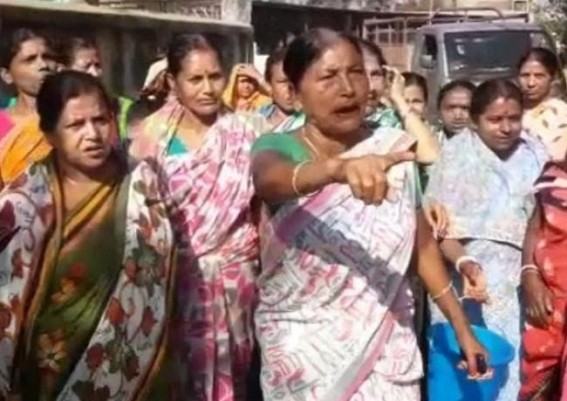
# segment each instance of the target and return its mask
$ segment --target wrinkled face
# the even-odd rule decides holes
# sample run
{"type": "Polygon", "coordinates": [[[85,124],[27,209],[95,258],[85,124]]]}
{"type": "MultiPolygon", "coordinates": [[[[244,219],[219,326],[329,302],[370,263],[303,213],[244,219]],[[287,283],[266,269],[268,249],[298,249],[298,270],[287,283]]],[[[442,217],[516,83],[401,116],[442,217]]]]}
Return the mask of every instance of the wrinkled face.
{"type": "Polygon", "coordinates": [[[283,61],[272,65],[270,84],[272,92],[273,101],[284,113],[289,114],[294,113],[293,95],[289,81],[284,72],[283,67],[283,61]]]}
{"type": "Polygon", "coordinates": [[[522,128],[521,120],[522,116],[522,108],[520,103],[514,99],[498,98],[490,104],[476,122],[478,134],[486,145],[497,154],[507,154],[514,149],[518,142],[522,128]]]}
{"type": "Polygon", "coordinates": [[[526,100],[537,103],[547,98],[551,91],[554,78],[541,63],[535,60],[527,60],[520,69],[519,79],[520,87],[526,100]]]}
{"type": "Polygon", "coordinates": [[[111,112],[98,93],[84,94],[69,100],[65,106],[61,115],[55,131],[47,136],[50,143],[57,152],[57,157],[60,162],[84,173],[92,172],[102,167],[107,160],[111,152],[116,133],[111,112]]]}
{"type": "Polygon", "coordinates": [[[244,99],[248,99],[255,93],[257,89],[257,85],[255,81],[251,78],[240,74],[237,78],[236,86],[236,90],[238,97],[244,99]]]}
{"type": "Polygon", "coordinates": [[[339,40],[327,48],[318,60],[313,63],[306,71],[297,89],[297,100],[301,108],[305,113],[309,122],[314,125],[325,135],[333,137],[343,137],[350,134],[354,134],[359,128],[364,118],[369,89],[368,81],[362,57],[354,45],[344,40],[339,40]]]}
{"type": "Polygon", "coordinates": [[[440,105],[440,115],[443,126],[446,130],[452,133],[457,133],[470,125],[470,107],[472,98],[472,94],[469,90],[462,88],[456,88],[445,95],[440,105]]]}
{"type": "Polygon", "coordinates": [[[404,87],[404,97],[409,106],[412,111],[423,118],[425,117],[426,101],[425,95],[422,89],[417,85],[412,85],[404,87]]]}
{"type": "Polygon", "coordinates": [[[380,100],[384,94],[386,87],[385,73],[377,58],[374,55],[367,51],[363,51],[363,58],[364,66],[369,84],[369,91],[367,109],[367,114],[370,114],[376,110],[380,104],[380,100]]]}
{"type": "Polygon", "coordinates": [[[55,71],[56,67],[56,63],[44,39],[40,38],[33,38],[22,43],[18,52],[13,59],[7,71],[3,71],[3,78],[8,84],[12,84],[16,87],[17,91],[32,97],[36,97],[43,82],[47,75],[55,71]]]}
{"type": "Polygon", "coordinates": [[[188,54],[182,62],[182,67],[180,72],[174,77],[169,77],[170,83],[182,104],[191,112],[198,117],[207,118],[216,115],[219,111],[221,107],[221,97],[225,84],[225,78],[218,58],[215,52],[211,50],[194,50],[188,54]]]}
{"type": "Polygon", "coordinates": [[[75,52],[73,62],[70,69],[87,73],[93,76],[98,78],[102,76],[102,67],[99,55],[98,50],[93,48],[87,48],[85,49],[80,49],[75,52]]]}

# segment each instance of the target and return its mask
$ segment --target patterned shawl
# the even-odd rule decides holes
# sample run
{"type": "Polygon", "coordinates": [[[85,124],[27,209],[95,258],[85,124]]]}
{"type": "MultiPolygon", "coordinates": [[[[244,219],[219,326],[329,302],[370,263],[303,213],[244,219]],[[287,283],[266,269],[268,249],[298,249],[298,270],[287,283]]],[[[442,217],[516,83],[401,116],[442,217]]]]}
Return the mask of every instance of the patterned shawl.
{"type": "Polygon", "coordinates": [[[185,256],[181,258],[179,300],[181,307],[179,340],[187,349],[180,355],[182,366],[179,370],[181,380],[191,398],[211,401],[240,399],[244,398],[244,383],[250,360],[253,341],[252,310],[255,297],[254,283],[258,262],[258,239],[251,203],[254,192],[250,170],[251,161],[250,152],[257,133],[233,113],[221,117],[210,129],[201,147],[181,156],[167,156],[168,144],[176,133],[185,109],[174,99],[142,123],[142,130],[131,144],[133,154],[151,161],[161,172],[161,186],[178,239],[186,248],[185,256]]]}
{"type": "Polygon", "coordinates": [[[451,223],[447,238],[464,239],[485,239],[507,243],[518,247],[522,246],[528,220],[534,208],[533,185],[548,158],[544,147],[536,140],[524,135],[520,139],[520,145],[507,160],[502,160],[488,148],[475,132],[467,130],[447,141],[443,148],[439,159],[432,168],[425,197],[426,203],[433,200],[443,205],[447,210],[451,223]]]}
{"type": "Polygon", "coordinates": [[[542,141],[553,160],[562,161],[567,157],[567,103],[560,99],[555,98],[551,98],[546,100],[532,110],[525,110],[522,123],[527,134],[542,141]]]}
{"type": "MultiPolygon", "coordinates": [[[[391,189],[388,199],[381,206],[367,205],[354,198],[346,185],[331,185],[312,196],[282,205],[271,218],[266,218],[262,232],[262,273],[258,281],[259,303],[255,316],[257,336],[262,350],[262,386],[265,399],[336,401],[349,400],[374,374],[393,382],[413,382],[421,376],[420,358],[412,323],[413,299],[406,275],[414,245],[416,196],[414,163],[403,163],[391,168],[388,175],[391,189]]],[[[345,156],[358,156],[371,153],[382,154],[408,149],[414,140],[401,131],[385,129],[350,150],[345,156]]]]}

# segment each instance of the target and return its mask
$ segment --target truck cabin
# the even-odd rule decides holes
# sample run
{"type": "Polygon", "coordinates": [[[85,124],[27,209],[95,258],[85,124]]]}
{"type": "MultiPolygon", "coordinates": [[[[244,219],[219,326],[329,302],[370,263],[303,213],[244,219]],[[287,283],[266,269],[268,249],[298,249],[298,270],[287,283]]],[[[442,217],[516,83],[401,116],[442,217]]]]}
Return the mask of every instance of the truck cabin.
{"type": "Polygon", "coordinates": [[[431,25],[420,28],[417,34],[411,68],[426,77],[432,96],[434,100],[440,87],[446,83],[458,79],[466,79],[478,84],[488,79],[497,78],[506,78],[515,79],[517,72],[517,65],[520,59],[528,49],[535,46],[553,48],[552,42],[546,33],[537,25],[523,22],[503,22],[471,22],[431,25]]]}

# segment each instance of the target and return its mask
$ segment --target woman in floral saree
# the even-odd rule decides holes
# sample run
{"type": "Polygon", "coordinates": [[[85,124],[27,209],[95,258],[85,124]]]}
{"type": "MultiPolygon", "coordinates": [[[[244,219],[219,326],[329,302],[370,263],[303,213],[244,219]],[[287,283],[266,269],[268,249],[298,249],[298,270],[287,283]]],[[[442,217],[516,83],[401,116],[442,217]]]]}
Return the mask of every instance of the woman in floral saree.
{"type": "Polygon", "coordinates": [[[174,273],[171,229],[157,191],[157,178],[147,165],[141,163],[131,173],[113,150],[111,138],[115,131],[115,122],[111,114],[111,103],[98,80],[80,72],[66,72],[48,77],[37,97],[41,128],[54,150],[47,158],[31,166],[0,193],[0,264],[3,278],[0,284],[0,398],[31,401],[70,400],[143,400],[148,395],[163,360],[171,305],[174,273]]]}
{"type": "MultiPolygon", "coordinates": [[[[521,124],[522,108],[522,94],[514,84],[505,80],[490,80],[480,85],[473,94],[470,112],[476,131],[467,129],[450,140],[443,148],[440,159],[434,166],[425,199],[440,204],[446,209],[450,223],[446,234],[441,241],[441,248],[445,256],[454,267],[454,280],[459,286],[464,282],[464,296],[471,299],[464,303],[468,318],[475,324],[487,328],[504,337],[516,350],[516,356],[509,366],[509,376],[499,394],[498,401],[513,401],[517,399],[520,386],[520,372],[519,365],[521,322],[520,311],[519,280],[521,264],[521,250],[528,221],[534,207],[533,186],[548,158],[545,148],[541,143],[523,132],[521,124]],[[489,296],[491,301],[484,304],[475,301],[485,302],[489,296]],[[477,289],[470,289],[473,284],[477,289]]],[[[438,322],[444,320],[436,308],[432,308],[432,322],[438,322]]]]}
{"type": "Polygon", "coordinates": [[[289,135],[265,134],[254,145],[253,174],[257,194],[267,204],[262,233],[262,272],[258,282],[259,300],[255,315],[256,331],[262,354],[262,388],[266,400],[329,401],[414,401],[420,398],[419,380],[422,375],[421,359],[413,324],[414,300],[409,282],[412,274],[409,268],[417,234],[417,256],[418,274],[453,324],[467,360],[470,375],[478,377],[475,355],[487,356],[472,333],[451,287],[438,250],[421,212],[417,213],[417,195],[413,154],[407,151],[416,142],[403,132],[393,129],[374,132],[363,123],[368,87],[361,51],[356,41],[344,34],[318,28],[303,34],[291,43],[283,65],[308,120],[305,127],[289,135]]]}
{"type": "Polygon", "coordinates": [[[55,63],[51,51],[45,38],[28,29],[19,29],[3,38],[0,48],[0,71],[2,80],[16,89],[17,97],[13,105],[4,111],[5,115],[9,117],[11,124],[5,126],[5,130],[0,130],[0,187],[9,183],[18,176],[32,163],[44,158],[51,149],[44,136],[39,129],[36,107],[36,98],[40,88],[47,75],[55,71],[55,63]]]}
{"type": "Polygon", "coordinates": [[[169,207],[168,211],[179,242],[188,247],[180,256],[180,278],[178,328],[179,340],[184,348],[179,355],[181,366],[178,370],[184,399],[213,401],[228,400],[244,400],[246,396],[245,385],[253,348],[252,312],[255,296],[254,283],[258,261],[257,231],[252,214],[253,187],[250,175],[250,150],[257,133],[232,114],[222,115],[221,96],[225,81],[218,53],[203,36],[183,34],[173,38],[168,51],[168,77],[173,94],[162,108],[142,122],[141,131],[133,138],[131,153],[134,157],[149,160],[159,168],[162,193],[169,207]]]}
{"type": "Polygon", "coordinates": [[[519,74],[518,78],[525,100],[525,109],[523,119],[523,126],[527,133],[543,142],[553,160],[558,161],[563,161],[567,152],[567,102],[553,95],[553,86],[561,71],[558,58],[551,50],[543,48],[531,48],[519,63],[519,74]]]}

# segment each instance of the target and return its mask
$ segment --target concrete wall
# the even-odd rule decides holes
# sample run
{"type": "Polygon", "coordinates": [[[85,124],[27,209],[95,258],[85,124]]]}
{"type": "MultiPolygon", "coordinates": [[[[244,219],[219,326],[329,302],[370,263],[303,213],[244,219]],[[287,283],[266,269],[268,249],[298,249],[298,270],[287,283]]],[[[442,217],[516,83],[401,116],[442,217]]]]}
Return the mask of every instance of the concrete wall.
{"type": "Polygon", "coordinates": [[[57,39],[64,39],[73,35],[87,35],[95,38],[101,50],[106,83],[117,93],[135,97],[143,83],[148,67],[155,59],[158,47],[164,47],[173,32],[189,32],[205,34],[222,49],[225,62],[227,68],[235,63],[252,59],[252,28],[249,24],[233,23],[174,15],[148,13],[139,11],[117,10],[78,4],[55,4],[38,1],[0,0],[0,34],[4,35],[19,27],[29,27],[43,31],[57,39]]]}

